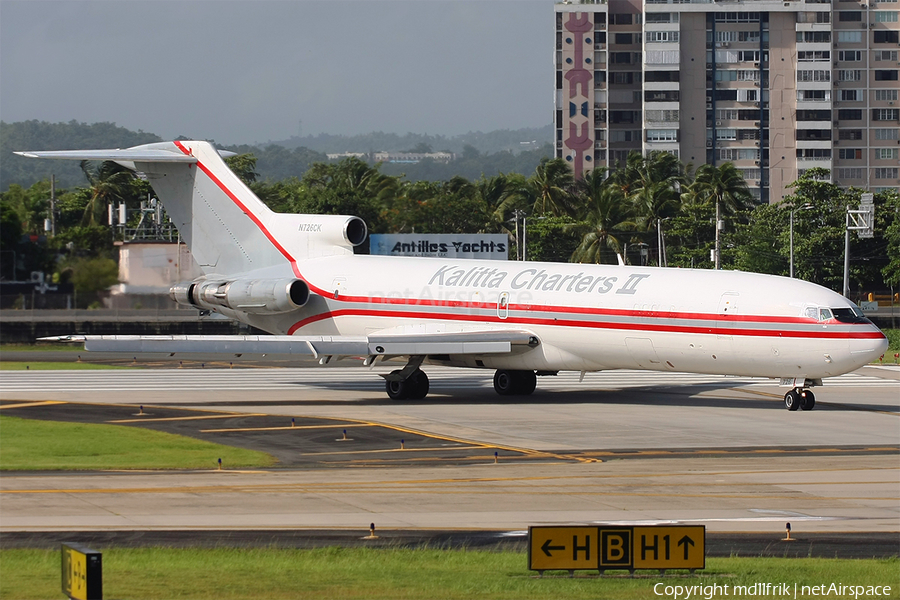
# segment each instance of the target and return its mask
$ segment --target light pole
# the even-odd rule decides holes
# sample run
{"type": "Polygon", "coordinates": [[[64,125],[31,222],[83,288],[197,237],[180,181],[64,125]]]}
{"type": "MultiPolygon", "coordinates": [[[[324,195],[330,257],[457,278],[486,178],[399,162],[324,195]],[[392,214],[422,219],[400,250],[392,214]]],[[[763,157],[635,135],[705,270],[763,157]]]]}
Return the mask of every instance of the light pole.
{"type": "Polygon", "coordinates": [[[792,209],[790,212],[790,233],[789,240],[790,250],[789,257],[790,255],[789,264],[789,277],[794,278],[794,231],[793,227],[794,221],[794,214],[796,210],[807,210],[813,208],[813,205],[807,203],[798,208],[792,209]]]}
{"type": "Polygon", "coordinates": [[[662,220],[668,220],[669,216],[664,219],[660,218],[657,219],[658,254],[658,266],[663,267],[667,266],[667,259],[665,249],[665,240],[661,225],[662,220]]]}
{"type": "Polygon", "coordinates": [[[714,265],[714,270],[720,270],[720,231],[724,228],[724,224],[720,219],[720,204],[718,200],[716,202],[715,229],[714,265]]]}
{"type": "Polygon", "coordinates": [[[517,260],[524,260],[523,255],[522,248],[524,247],[524,243],[520,244],[519,225],[519,219],[525,215],[525,211],[516,208],[513,212],[513,219],[507,222],[515,222],[515,236],[517,248],[517,260]]]}

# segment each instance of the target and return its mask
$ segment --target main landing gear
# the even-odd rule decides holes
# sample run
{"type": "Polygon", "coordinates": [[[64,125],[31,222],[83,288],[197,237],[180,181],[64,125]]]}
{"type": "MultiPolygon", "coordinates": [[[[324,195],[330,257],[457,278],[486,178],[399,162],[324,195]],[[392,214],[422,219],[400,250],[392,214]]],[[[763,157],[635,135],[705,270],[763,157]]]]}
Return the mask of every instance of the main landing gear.
{"type": "Polygon", "coordinates": [[[529,395],[534,392],[536,385],[536,372],[528,370],[497,370],[493,378],[493,385],[495,390],[498,394],[503,396],[520,395],[529,395]]]}
{"type": "Polygon", "coordinates": [[[417,400],[422,399],[426,396],[429,390],[429,381],[427,375],[420,369],[416,368],[409,376],[403,379],[402,370],[394,370],[389,376],[385,377],[385,383],[386,391],[389,397],[394,400],[413,399],[417,400]]]}
{"type": "MultiPolygon", "coordinates": [[[[429,381],[427,375],[419,368],[417,364],[411,363],[406,368],[392,371],[389,375],[382,375],[385,379],[385,388],[389,397],[394,400],[416,400],[423,399],[429,391],[429,381]]],[[[493,380],[493,385],[496,392],[502,396],[529,395],[535,391],[537,377],[535,371],[527,370],[496,370],[493,380]]]]}
{"type": "Polygon", "coordinates": [[[785,406],[789,411],[796,411],[799,409],[806,411],[812,410],[815,405],[815,396],[811,390],[802,388],[793,388],[785,394],[784,398],[785,406]]]}

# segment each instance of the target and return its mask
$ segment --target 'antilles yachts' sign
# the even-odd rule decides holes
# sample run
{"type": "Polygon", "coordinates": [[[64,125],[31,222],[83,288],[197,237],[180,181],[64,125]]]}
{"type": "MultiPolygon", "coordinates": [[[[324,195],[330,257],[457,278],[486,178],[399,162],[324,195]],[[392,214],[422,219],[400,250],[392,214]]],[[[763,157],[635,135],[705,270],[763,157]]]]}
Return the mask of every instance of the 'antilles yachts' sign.
{"type": "Polygon", "coordinates": [[[508,260],[508,237],[504,234],[371,234],[370,239],[370,253],[376,255],[411,256],[453,258],[471,258],[501,260],[508,260]]]}

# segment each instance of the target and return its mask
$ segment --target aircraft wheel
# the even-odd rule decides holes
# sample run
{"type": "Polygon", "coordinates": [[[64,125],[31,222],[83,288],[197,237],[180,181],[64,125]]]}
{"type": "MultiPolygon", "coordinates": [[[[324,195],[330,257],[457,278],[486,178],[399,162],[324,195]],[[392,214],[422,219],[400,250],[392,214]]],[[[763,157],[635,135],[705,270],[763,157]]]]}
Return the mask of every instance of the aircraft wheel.
{"type": "Polygon", "coordinates": [[[536,374],[532,371],[506,370],[499,370],[495,372],[493,383],[495,390],[499,395],[507,396],[512,395],[529,395],[535,390],[536,384],[536,374]]]}
{"type": "MultiPolygon", "coordinates": [[[[389,379],[385,379],[385,385],[386,391],[389,397],[394,400],[402,400],[409,397],[410,389],[409,380],[403,380],[393,381],[389,379]]],[[[400,373],[400,370],[396,370],[391,373],[391,375],[396,375],[400,373]]]]}
{"type": "Polygon", "coordinates": [[[408,398],[413,399],[421,399],[425,397],[429,390],[429,381],[427,375],[422,370],[418,369],[406,380],[405,384],[409,387],[408,398]]]}
{"type": "Polygon", "coordinates": [[[790,411],[797,411],[800,407],[801,401],[801,397],[800,393],[796,389],[792,389],[786,393],[784,397],[785,407],[790,411]]]}
{"type": "Polygon", "coordinates": [[[493,385],[495,390],[499,395],[504,396],[514,395],[515,391],[515,380],[514,371],[504,370],[496,370],[493,380],[493,385]]]}
{"type": "Polygon", "coordinates": [[[815,405],[815,396],[812,391],[808,390],[803,390],[800,394],[801,397],[800,408],[805,411],[809,411],[813,409],[815,405]]]}
{"type": "Polygon", "coordinates": [[[519,371],[517,374],[519,375],[518,388],[516,393],[523,395],[530,395],[536,390],[537,377],[535,371],[519,371]]]}

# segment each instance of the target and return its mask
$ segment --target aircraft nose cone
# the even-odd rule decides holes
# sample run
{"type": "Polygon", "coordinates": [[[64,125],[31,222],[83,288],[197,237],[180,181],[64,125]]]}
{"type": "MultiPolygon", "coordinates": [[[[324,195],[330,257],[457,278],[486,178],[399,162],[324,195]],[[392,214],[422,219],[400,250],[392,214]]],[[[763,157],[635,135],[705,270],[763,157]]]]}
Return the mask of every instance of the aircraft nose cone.
{"type": "Polygon", "coordinates": [[[886,352],[889,346],[889,342],[886,336],[878,329],[874,327],[873,329],[878,332],[879,337],[875,337],[851,340],[850,349],[851,356],[853,356],[861,366],[877,360],[886,352]]]}

